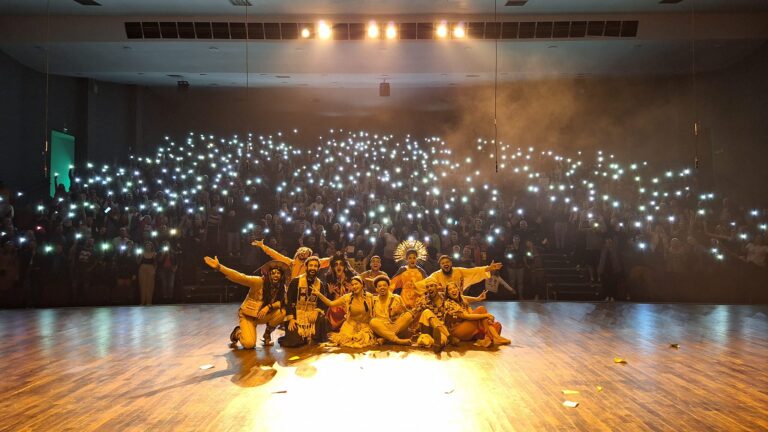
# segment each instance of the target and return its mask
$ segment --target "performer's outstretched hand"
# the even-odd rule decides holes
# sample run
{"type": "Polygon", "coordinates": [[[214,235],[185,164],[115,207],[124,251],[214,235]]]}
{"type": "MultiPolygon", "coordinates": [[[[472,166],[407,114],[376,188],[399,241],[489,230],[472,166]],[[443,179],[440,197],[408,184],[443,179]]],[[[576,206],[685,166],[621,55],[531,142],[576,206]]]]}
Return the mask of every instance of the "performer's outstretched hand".
{"type": "Polygon", "coordinates": [[[502,263],[497,263],[493,261],[486,267],[486,271],[490,272],[495,271],[501,269],[502,265],[502,263]]]}
{"type": "Polygon", "coordinates": [[[263,245],[263,240],[254,240],[251,244],[252,246],[259,247],[261,248],[263,245]]]}
{"type": "Polygon", "coordinates": [[[485,290],[476,298],[480,301],[482,301],[486,300],[487,290],[485,290]]]}
{"type": "Polygon", "coordinates": [[[288,330],[291,331],[295,331],[297,326],[295,319],[291,319],[288,323],[288,330]]]}
{"type": "Polygon", "coordinates": [[[317,295],[321,294],[320,288],[314,285],[313,285],[311,291],[313,292],[311,293],[317,295]]]}
{"type": "Polygon", "coordinates": [[[218,269],[220,265],[219,260],[218,262],[218,257],[211,258],[207,256],[204,259],[205,263],[209,266],[214,269],[218,269]]]}

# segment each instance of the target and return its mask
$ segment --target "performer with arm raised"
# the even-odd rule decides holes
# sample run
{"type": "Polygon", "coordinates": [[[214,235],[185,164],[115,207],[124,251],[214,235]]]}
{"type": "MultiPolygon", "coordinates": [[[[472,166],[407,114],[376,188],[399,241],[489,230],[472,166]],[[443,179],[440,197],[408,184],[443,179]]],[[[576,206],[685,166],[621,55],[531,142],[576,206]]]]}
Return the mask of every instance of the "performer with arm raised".
{"type": "Polygon", "coordinates": [[[264,346],[272,345],[271,335],[275,328],[283,321],[285,314],[283,306],[283,299],[288,271],[288,266],[278,261],[270,261],[259,269],[262,276],[249,276],[224,266],[220,264],[217,257],[205,257],[204,260],[207,265],[223,274],[229,281],[248,287],[249,291],[238,312],[239,325],[235,327],[230,335],[230,339],[233,344],[240,342],[244,348],[249,349],[254,348],[256,341],[256,326],[260,324],[267,324],[263,339],[264,346]]]}

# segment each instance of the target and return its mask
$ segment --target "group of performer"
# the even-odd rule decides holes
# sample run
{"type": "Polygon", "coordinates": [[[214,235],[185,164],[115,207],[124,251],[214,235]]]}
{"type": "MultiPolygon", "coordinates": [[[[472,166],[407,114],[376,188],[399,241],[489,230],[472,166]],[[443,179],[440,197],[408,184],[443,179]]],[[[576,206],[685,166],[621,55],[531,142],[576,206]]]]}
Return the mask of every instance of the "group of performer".
{"type": "Polygon", "coordinates": [[[364,348],[387,343],[431,347],[438,353],[448,344],[455,345],[462,341],[472,341],[479,347],[508,344],[510,340],[500,336],[501,326],[483,306],[472,308],[472,304],[485,300],[485,291],[477,297],[463,295],[467,288],[490,277],[492,272],[500,269],[502,264],[493,262],[488,266],[469,268],[453,267],[452,258],[444,254],[438,261],[440,269],[428,276],[418,264],[426,258],[426,248],[419,241],[405,241],[398,246],[395,258],[405,263],[392,278],[381,270],[381,259],[374,255],[370,260],[370,269],[360,274],[355,273],[343,253],[320,259],[308,247],[299,248],[292,260],[256,240],[253,245],[259,247],[273,259],[261,267],[253,277],[221,265],[217,257],[204,257],[206,264],[220,272],[230,281],[248,287],[249,291],[238,312],[239,322],[230,335],[232,345],[239,343],[246,349],[255,347],[257,340],[257,325],[266,325],[262,344],[272,346],[272,332],[282,325],[286,334],[277,340],[284,347],[296,347],[311,343],[328,343],[343,347],[364,348]],[[324,281],[318,276],[322,268],[327,268],[324,281]]]}

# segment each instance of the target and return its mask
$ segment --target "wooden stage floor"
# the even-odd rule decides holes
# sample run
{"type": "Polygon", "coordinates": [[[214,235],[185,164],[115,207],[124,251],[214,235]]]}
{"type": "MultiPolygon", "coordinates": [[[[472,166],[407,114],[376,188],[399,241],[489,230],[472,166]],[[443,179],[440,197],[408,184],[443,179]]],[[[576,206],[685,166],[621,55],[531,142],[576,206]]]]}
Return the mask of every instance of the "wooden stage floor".
{"type": "Polygon", "coordinates": [[[138,430],[373,431],[642,430],[768,430],[768,306],[684,305],[617,303],[498,303],[488,303],[488,308],[504,326],[503,333],[514,341],[512,346],[486,350],[462,346],[437,355],[430,351],[381,347],[369,352],[319,348],[230,350],[227,337],[235,322],[237,304],[86,308],[0,311],[0,430],[138,430]],[[562,406],[564,400],[580,402],[576,409],[562,406]],[[615,356],[627,360],[626,364],[614,363],[615,356]],[[563,389],[580,392],[564,396],[563,389]]]}

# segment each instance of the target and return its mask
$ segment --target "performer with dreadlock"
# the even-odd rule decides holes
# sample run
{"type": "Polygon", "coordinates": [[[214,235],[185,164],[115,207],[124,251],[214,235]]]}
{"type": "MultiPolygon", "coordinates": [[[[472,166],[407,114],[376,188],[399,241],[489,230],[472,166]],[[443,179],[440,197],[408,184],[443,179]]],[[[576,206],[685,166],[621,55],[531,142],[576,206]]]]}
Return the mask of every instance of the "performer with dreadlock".
{"type": "Polygon", "coordinates": [[[243,274],[220,264],[217,257],[212,258],[205,256],[204,260],[207,265],[223,274],[226,278],[235,283],[249,287],[249,291],[238,312],[239,320],[239,325],[234,328],[230,335],[231,342],[235,344],[239,341],[245,349],[255,348],[256,340],[256,326],[260,324],[266,324],[266,329],[262,339],[265,346],[272,346],[271,334],[279,324],[283,322],[285,311],[282,304],[288,272],[288,266],[275,260],[268,262],[259,269],[260,276],[251,276],[243,274]]]}
{"type": "Polygon", "coordinates": [[[324,304],[330,308],[335,307],[344,307],[346,317],[338,333],[329,333],[329,340],[336,345],[355,348],[363,348],[376,345],[377,341],[370,325],[373,309],[373,295],[365,291],[363,280],[360,276],[356,275],[351,278],[351,292],[338,297],[333,301],[329,299],[318,289],[313,291],[324,304]]]}
{"type": "Polygon", "coordinates": [[[314,292],[328,293],[325,284],[316,276],[320,266],[320,258],[311,255],[305,262],[306,273],[291,280],[286,295],[286,330],[285,335],[277,340],[284,347],[297,347],[312,341],[316,343],[326,342],[327,338],[327,322],[325,316],[326,311],[324,305],[318,305],[318,296],[314,292]]]}
{"type": "MultiPolygon", "coordinates": [[[[251,243],[252,245],[260,248],[269,256],[273,259],[282,262],[289,266],[291,270],[290,277],[292,279],[296,278],[306,272],[305,261],[314,253],[309,247],[301,247],[297,249],[293,259],[290,258],[284,255],[264,244],[263,240],[256,240],[251,243]]],[[[320,261],[320,269],[328,267],[331,258],[322,258],[320,261]]]]}
{"type": "Polygon", "coordinates": [[[424,293],[423,289],[418,289],[416,283],[426,278],[427,274],[417,263],[426,261],[427,255],[427,250],[422,242],[415,240],[407,240],[400,243],[393,254],[394,258],[398,261],[405,261],[405,265],[401,266],[391,280],[390,288],[395,294],[399,294],[402,298],[406,306],[410,308],[415,305],[416,297],[424,293]]]}
{"type": "Polygon", "coordinates": [[[512,343],[509,339],[501,337],[501,324],[495,321],[493,315],[489,314],[484,305],[473,309],[468,305],[485,300],[485,292],[476,297],[463,296],[459,287],[453,282],[449,282],[446,288],[445,315],[445,322],[452,337],[462,341],[476,340],[475,345],[485,347],[492,345],[500,345],[512,343]]]}
{"type": "MultiPolygon", "coordinates": [[[[337,252],[330,259],[330,267],[327,271],[325,277],[330,300],[335,300],[352,291],[351,282],[355,272],[351,267],[343,252],[337,252]]],[[[346,308],[342,305],[335,305],[328,308],[327,314],[326,314],[329,326],[329,331],[339,331],[346,317],[346,308]]]]}

